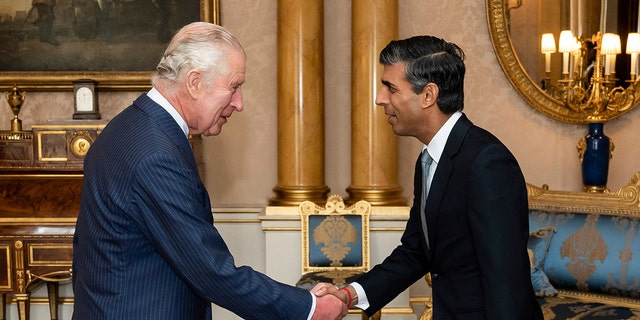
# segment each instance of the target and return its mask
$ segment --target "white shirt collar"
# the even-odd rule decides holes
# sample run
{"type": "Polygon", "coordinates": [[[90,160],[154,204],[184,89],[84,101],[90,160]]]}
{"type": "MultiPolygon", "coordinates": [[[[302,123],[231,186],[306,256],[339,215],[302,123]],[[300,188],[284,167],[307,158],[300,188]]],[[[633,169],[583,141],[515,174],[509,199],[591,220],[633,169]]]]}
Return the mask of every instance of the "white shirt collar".
{"type": "Polygon", "coordinates": [[[184,120],[173,106],[169,102],[159,91],[152,87],[151,90],[147,94],[148,97],[155,102],[165,109],[173,118],[180,127],[186,136],[188,137],[188,126],[184,120]]]}
{"type": "Polygon", "coordinates": [[[425,148],[435,163],[438,164],[440,159],[449,136],[455,124],[462,115],[462,112],[456,110],[449,118],[439,130],[429,143],[428,145],[423,145],[423,152],[425,148]]]}

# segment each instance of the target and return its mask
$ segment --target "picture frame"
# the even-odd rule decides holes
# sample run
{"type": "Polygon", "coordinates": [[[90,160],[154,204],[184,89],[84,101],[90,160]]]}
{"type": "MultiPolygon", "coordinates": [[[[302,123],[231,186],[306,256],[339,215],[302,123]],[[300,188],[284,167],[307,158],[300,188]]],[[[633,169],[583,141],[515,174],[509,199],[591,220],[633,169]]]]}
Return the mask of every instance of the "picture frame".
{"type": "MultiPolygon", "coordinates": [[[[60,15],[68,14],[77,15],[82,11],[82,3],[90,3],[97,8],[98,0],[57,0],[56,8],[58,24],[53,29],[58,28],[57,38],[53,38],[54,43],[43,38],[39,23],[40,15],[44,16],[35,5],[23,12],[20,18],[16,17],[19,32],[8,32],[0,40],[0,50],[16,50],[12,52],[0,52],[0,89],[5,91],[18,84],[22,90],[35,91],[61,91],[72,90],[74,81],[80,79],[91,79],[97,81],[97,89],[109,91],[137,91],[147,90],[151,87],[150,80],[151,74],[168,43],[169,34],[160,42],[160,29],[168,29],[169,22],[157,22],[158,16],[162,17],[161,12],[171,13],[187,11],[167,8],[154,10],[123,8],[113,19],[119,19],[119,29],[109,28],[113,31],[108,39],[117,40],[103,43],[101,39],[102,33],[98,14],[86,14],[85,17],[94,17],[89,28],[80,25],[81,19],[76,19],[71,22],[60,15]],[[131,19],[125,19],[125,14],[130,13],[131,17],[145,17],[145,11],[155,14],[154,19],[140,20],[138,29],[130,27],[131,19]],[[44,55],[41,59],[36,60],[32,58],[30,66],[26,59],[35,55],[44,55]],[[119,30],[128,33],[117,38],[112,34],[119,30]],[[54,54],[66,46],[67,50],[56,58],[54,54]],[[65,68],[62,64],[65,59],[70,67],[65,68]],[[8,58],[15,53],[13,60],[1,61],[8,58]],[[34,66],[38,68],[41,63],[44,67],[33,71],[34,66]],[[151,44],[141,44],[139,38],[151,44]],[[63,27],[62,23],[75,23],[63,27]],[[69,50],[72,42],[76,46],[69,50]],[[83,67],[72,67],[84,63],[83,67]],[[27,43],[31,44],[31,48],[21,48],[27,47],[27,43]],[[142,70],[136,70],[139,66],[142,70]]],[[[145,1],[144,5],[163,3],[171,3],[182,7],[192,5],[192,11],[199,10],[199,20],[220,24],[219,0],[199,0],[199,9],[195,9],[194,0],[161,1],[145,1]]],[[[198,14],[191,12],[191,21],[172,21],[171,30],[166,32],[175,33],[180,26],[198,20],[192,18],[198,14]]],[[[144,3],[140,0],[120,1],[116,0],[103,0],[99,3],[119,4],[144,3]]],[[[31,4],[31,0],[9,0],[17,2],[27,2],[31,4]]],[[[175,20],[179,18],[170,17],[175,20]]]]}

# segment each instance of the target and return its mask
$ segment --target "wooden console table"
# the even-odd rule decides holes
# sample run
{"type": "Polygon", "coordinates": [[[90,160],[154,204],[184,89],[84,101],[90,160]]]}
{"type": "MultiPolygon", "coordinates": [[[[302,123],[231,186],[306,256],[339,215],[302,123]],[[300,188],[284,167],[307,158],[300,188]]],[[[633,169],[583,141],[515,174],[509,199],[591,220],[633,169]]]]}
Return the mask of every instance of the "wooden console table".
{"type": "Polygon", "coordinates": [[[0,132],[0,274],[0,320],[6,319],[6,299],[8,294],[14,296],[18,307],[19,320],[28,320],[30,311],[29,301],[30,291],[39,283],[47,283],[51,319],[58,320],[58,283],[71,280],[72,273],[73,236],[75,229],[75,223],[80,207],[80,198],[83,175],[83,159],[88,149],[103,128],[105,123],[96,121],[74,121],[69,123],[40,125],[34,125],[31,131],[12,132],[6,131],[0,132]]]}
{"type": "MultiPolygon", "coordinates": [[[[31,126],[33,131],[0,131],[0,299],[0,320],[6,320],[6,295],[15,295],[20,320],[29,320],[29,291],[38,283],[46,282],[48,288],[51,320],[58,320],[57,292],[58,282],[71,280],[73,247],[72,243],[76,219],[79,212],[84,156],[107,122],[74,120],[62,123],[31,126]]],[[[201,137],[197,135],[189,137],[201,175],[203,175],[201,143],[201,137]]]]}

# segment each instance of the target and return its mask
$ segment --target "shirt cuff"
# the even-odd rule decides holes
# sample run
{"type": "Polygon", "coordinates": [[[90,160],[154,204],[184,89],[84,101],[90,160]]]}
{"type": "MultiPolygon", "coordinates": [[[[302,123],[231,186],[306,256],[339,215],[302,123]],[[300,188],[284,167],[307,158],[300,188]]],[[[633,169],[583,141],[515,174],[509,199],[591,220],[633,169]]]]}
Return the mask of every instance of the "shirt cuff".
{"type": "Polygon", "coordinates": [[[316,299],[317,299],[315,295],[314,294],[310,292],[310,293],[312,297],[312,304],[309,315],[308,316],[307,320],[311,320],[313,315],[315,311],[316,305],[316,299]]]}
{"type": "Polygon", "coordinates": [[[361,285],[356,282],[354,282],[350,284],[354,289],[358,298],[358,303],[354,306],[366,311],[370,306],[365,292],[361,285]]]}

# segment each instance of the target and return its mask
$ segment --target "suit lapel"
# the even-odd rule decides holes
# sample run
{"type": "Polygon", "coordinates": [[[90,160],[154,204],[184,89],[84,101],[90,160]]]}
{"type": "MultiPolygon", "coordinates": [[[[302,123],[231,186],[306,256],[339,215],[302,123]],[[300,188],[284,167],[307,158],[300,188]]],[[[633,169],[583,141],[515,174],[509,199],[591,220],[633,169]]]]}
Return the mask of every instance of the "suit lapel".
{"type": "Polygon", "coordinates": [[[189,141],[180,127],[169,113],[161,106],[152,100],[145,94],[140,96],[134,101],[134,105],[136,105],[142,110],[149,115],[150,119],[156,124],[167,137],[167,139],[174,142],[181,150],[187,159],[190,159],[190,162],[196,172],[197,172],[197,166],[193,152],[189,141]]]}
{"type": "Polygon", "coordinates": [[[463,114],[461,118],[455,124],[448,138],[433,178],[425,211],[429,228],[429,240],[432,250],[436,245],[435,240],[437,237],[438,228],[436,228],[437,220],[445,193],[449,185],[449,180],[451,176],[453,168],[453,159],[458,153],[469,129],[472,125],[471,121],[463,114]]]}

